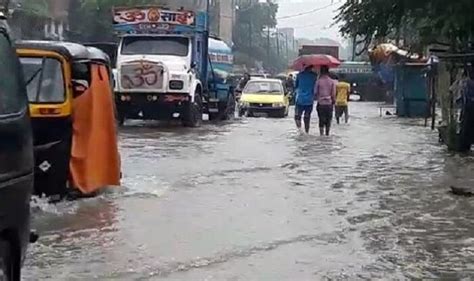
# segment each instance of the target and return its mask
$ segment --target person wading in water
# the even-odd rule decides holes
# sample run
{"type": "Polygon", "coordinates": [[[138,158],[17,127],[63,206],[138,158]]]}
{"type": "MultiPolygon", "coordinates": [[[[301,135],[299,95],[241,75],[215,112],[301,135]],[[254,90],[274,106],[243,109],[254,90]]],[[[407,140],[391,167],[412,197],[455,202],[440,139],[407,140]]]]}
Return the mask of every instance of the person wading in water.
{"type": "Polygon", "coordinates": [[[338,77],[337,75],[335,80],[336,84],[336,101],[335,112],[337,124],[340,124],[340,119],[344,114],[344,118],[346,124],[349,120],[349,116],[348,103],[351,90],[351,85],[348,83],[344,81],[345,77],[345,75],[341,73],[338,77]]]}
{"type": "Polygon", "coordinates": [[[303,115],[304,117],[305,132],[309,134],[310,128],[310,124],[311,114],[313,110],[314,104],[314,89],[317,78],[317,74],[313,71],[313,67],[311,64],[298,74],[295,85],[296,92],[295,113],[295,120],[297,128],[301,131],[302,123],[301,119],[303,115]]]}
{"type": "Polygon", "coordinates": [[[333,111],[336,100],[336,82],[330,78],[329,73],[329,68],[326,66],[321,66],[320,76],[314,88],[314,92],[317,100],[317,109],[319,120],[319,124],[320,134],[323,135],[329,136],[330,132],[331,124],[333,116],[333,111]]]}

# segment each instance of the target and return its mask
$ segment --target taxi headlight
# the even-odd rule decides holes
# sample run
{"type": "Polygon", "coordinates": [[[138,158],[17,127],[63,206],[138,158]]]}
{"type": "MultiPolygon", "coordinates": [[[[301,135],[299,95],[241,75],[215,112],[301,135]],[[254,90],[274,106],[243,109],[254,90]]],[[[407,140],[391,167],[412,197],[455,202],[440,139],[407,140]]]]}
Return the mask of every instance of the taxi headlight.
{"type": "Polygon", "coordinates": [[[280,103],[282,102],[278,103],[273,103],[273,105],[271,106],[276,107],[284,107],[285,106],[284,103],[280,103]]]}
{"type": "Polygon", "coordinates": [[[245,101],[241,101],[241,102],[240,106],[243,107],[249,107],[250,105],[250,103],[245,101]]]}

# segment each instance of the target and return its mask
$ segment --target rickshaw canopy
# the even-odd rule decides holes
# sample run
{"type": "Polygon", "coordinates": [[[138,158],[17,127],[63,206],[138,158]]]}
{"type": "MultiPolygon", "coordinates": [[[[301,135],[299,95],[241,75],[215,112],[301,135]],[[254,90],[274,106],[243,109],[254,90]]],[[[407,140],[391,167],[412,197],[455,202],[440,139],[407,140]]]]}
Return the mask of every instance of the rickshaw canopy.
{"type": "Polygon", "coordinates": [[[85,46],[78,44],[69,42],[51,41],[38,41],[29,40],[25,41],[20,41],[16,42],[16,49],[26,49],[39,50],[50,51],[58,53],[67,59],[76,61],[81,60],[88,60],[90,55],[88,50],[85,46]]]}
{"type": "Polygon", "coordinates": [[[106,53],[99,49],[95,47],[87,47],[87,49],[89,53],[89,58],[91,61],[103,64],[110,66],[111,60],[110,62],[110,58],[106,53]]]}

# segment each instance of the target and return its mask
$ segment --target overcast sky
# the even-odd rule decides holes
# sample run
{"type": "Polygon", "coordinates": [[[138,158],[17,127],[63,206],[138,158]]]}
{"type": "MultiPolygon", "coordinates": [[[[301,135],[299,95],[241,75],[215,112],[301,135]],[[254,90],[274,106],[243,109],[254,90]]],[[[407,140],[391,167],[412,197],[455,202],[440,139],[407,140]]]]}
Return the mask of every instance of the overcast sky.
{"type": "Polygon", "coordinates": [[[331,26],[333,23],[333,19],[337,12],[338,7],[342,4],[343,0],[276,0],[279,4],[278,23],[278,27],[294,27],[295,29],[296,37],[301,37],[311,39],[325,37],[340,41],[341,39],[337,26],[331,26]],[[296,16],[301,13],[307,13],[307,14],[296,16]],[[318,11],[311,12],[316,9],[318,11]]]}

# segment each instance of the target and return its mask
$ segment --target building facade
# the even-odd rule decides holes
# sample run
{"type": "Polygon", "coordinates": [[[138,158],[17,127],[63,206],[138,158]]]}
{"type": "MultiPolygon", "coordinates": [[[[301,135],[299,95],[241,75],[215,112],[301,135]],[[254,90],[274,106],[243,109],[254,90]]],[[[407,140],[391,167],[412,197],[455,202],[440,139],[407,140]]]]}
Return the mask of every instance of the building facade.
{"type": "Polygon", "coordinates": [[[65,40],[65,33],[69,27],[67,22],[68,18],[68,12],[70,1],[68,0],[48,0],[48,6],[50,16],[46,22],[44,27],[45,37],[48,38],[52,38],[58,40],[65,40]]]}
{"type": "Polygon", "coordinates": [[[235,21],[236,4],[236,0],[213,0],[209,2],[211,6],[210,10],[211,12],[210,18],[211,24],[211,34],[216,36],[223,40],[230,46],[234,45],[232,40],[233,36],[233,28],[235,21]]]}
{"type": "Polygon", "coordinates": [[[65,40],[65,34],[68,28],[67,21],[68,16],[69,0],[48,0],[44,2],[36,2],[33,0],[10,0],[9,3],[10,24],[12,28],[13,33],[16,38],[27,39],[40,39],[61,40],[65,40]]]}

